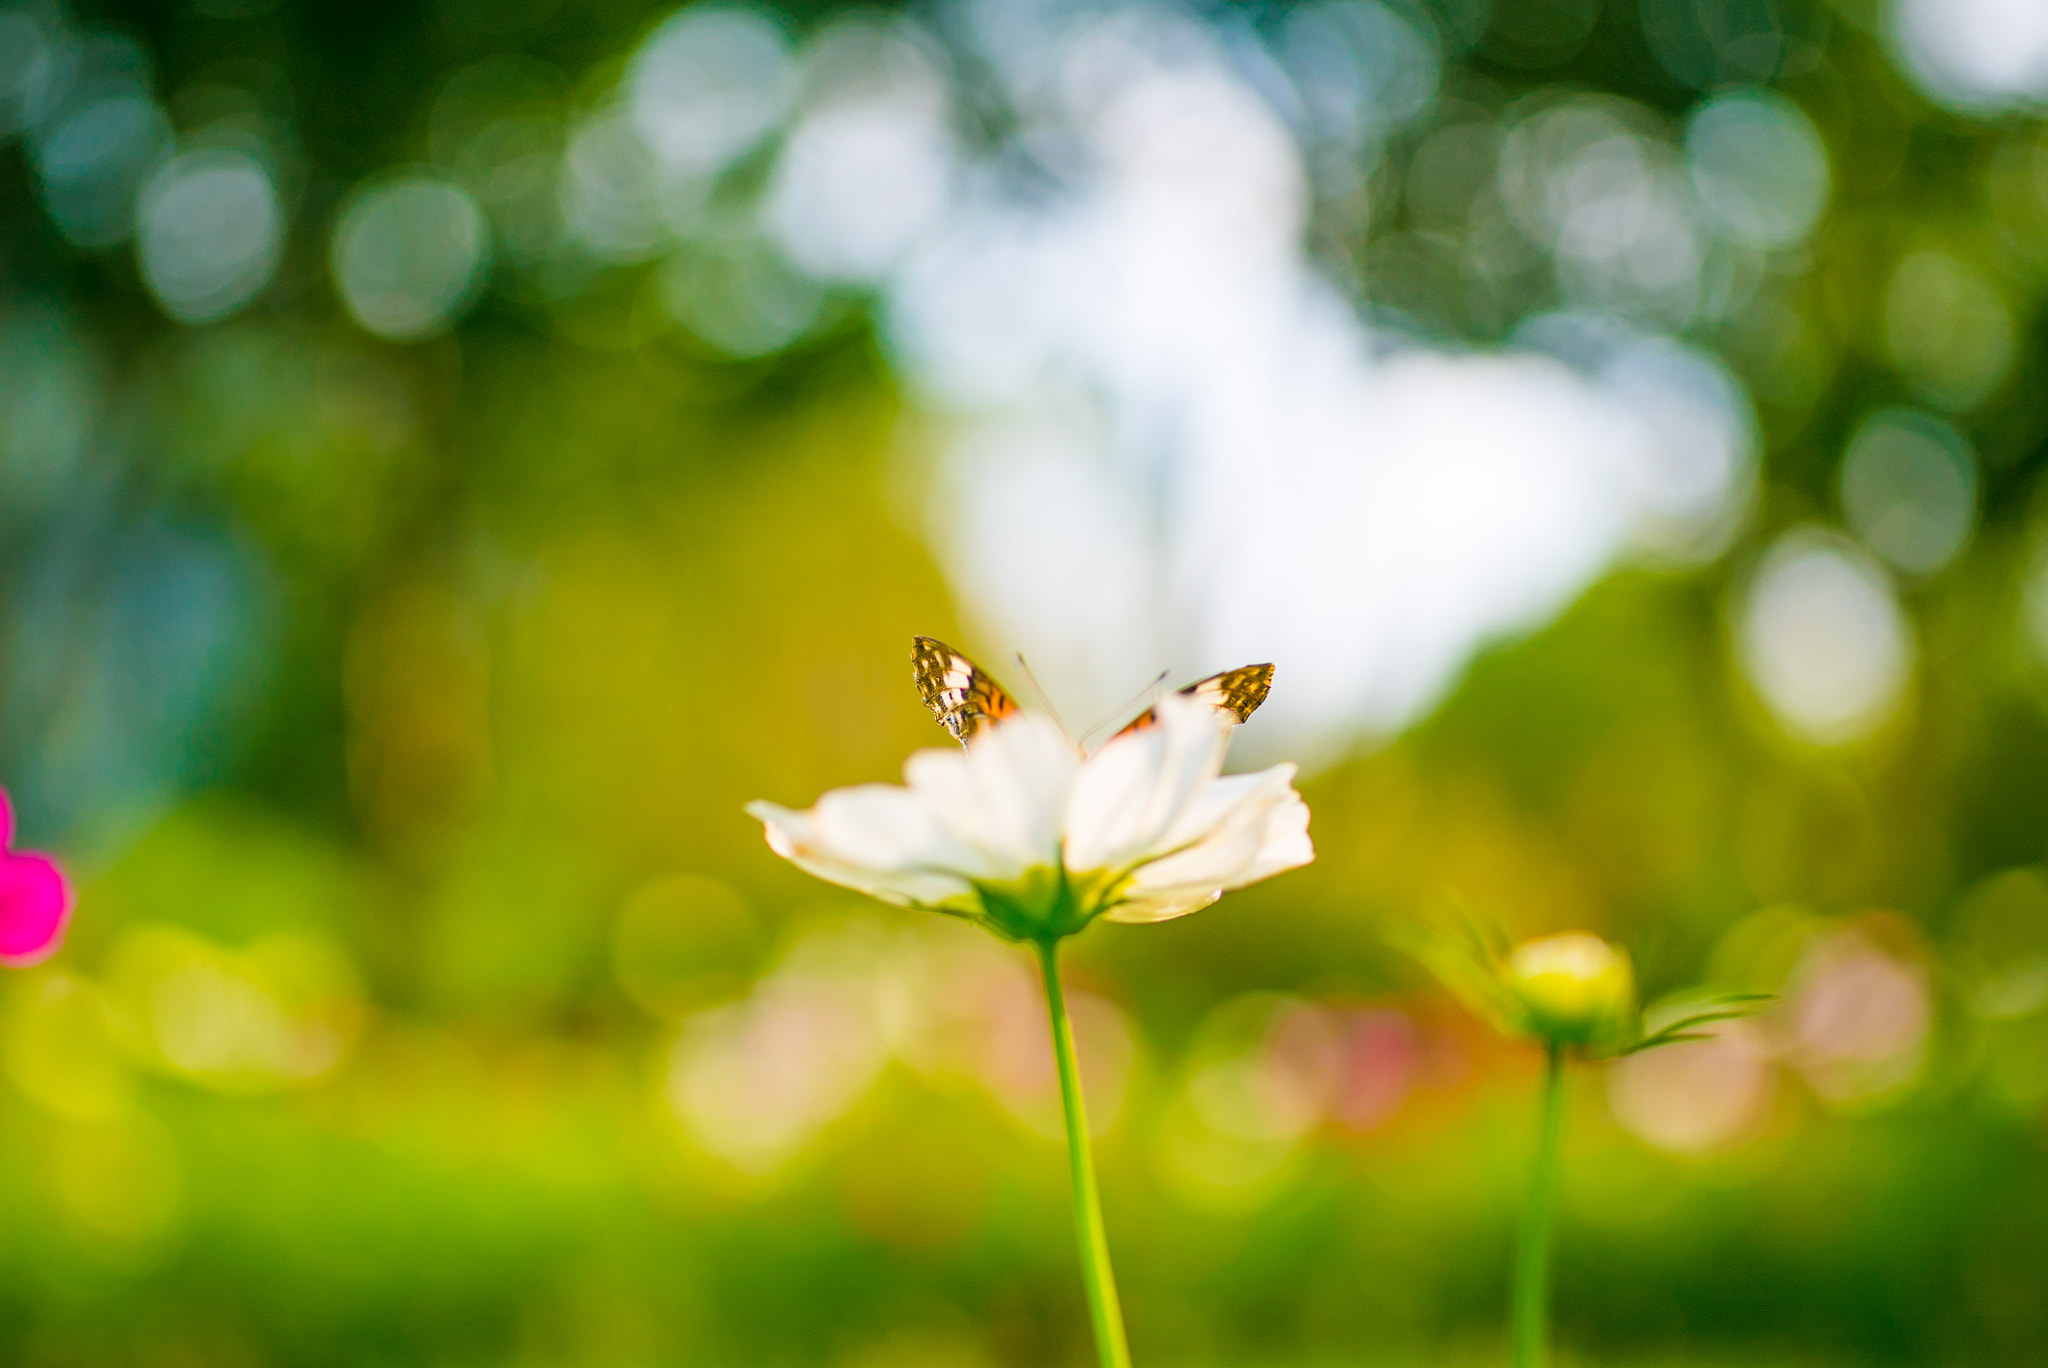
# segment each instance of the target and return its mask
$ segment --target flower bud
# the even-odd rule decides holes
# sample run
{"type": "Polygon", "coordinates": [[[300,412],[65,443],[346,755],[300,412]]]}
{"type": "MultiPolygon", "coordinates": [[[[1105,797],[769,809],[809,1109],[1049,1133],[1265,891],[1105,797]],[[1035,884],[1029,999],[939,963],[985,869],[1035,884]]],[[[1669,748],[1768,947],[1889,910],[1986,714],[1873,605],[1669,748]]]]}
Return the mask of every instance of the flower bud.
{"type": "Polygon", "coordinates": [[[1511,952],[1505,976],[1506,985],[1525,1014],[1524,1026],[1530,1033],[1557,1044],[1594,1044],[1612,1037],[1625,1027],[1634,1010],[1633,970],[1626,952],[1588,932],[1568,932],[1523,942],[1511,952]]]}

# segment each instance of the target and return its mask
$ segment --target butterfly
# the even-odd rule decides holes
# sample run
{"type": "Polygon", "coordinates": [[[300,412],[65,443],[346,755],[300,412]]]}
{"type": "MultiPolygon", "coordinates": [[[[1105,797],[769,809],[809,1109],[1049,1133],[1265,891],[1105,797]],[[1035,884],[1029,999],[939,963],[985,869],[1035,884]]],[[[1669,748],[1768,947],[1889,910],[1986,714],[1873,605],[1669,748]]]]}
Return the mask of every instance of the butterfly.
{"type": "MultiPolygon", "coordinates": [[[[962,654],[934,638],[919,636],[913,638],[912,658],[916,685],[923,701],[956,740],[965,745],[987,727],[1020,711],[1020,705],[986,672],[962,654]]],[[[1177,692],[1203,699],[1238,723],[1244,722],[1264,702],[1270,691],[1275,666],[1264,662],[1212,675],[1177,692]]],[[[1119,737],[1157,724],[1157,707],[1149,707],[1116,733],[1119,737]]]]}

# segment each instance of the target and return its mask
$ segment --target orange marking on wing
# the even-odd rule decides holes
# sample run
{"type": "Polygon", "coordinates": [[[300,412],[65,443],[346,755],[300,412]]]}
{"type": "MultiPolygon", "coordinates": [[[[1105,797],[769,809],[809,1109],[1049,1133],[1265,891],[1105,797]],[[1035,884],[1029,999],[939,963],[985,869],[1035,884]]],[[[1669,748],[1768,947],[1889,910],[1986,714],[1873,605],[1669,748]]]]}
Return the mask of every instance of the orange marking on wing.
{"type": "MultiPolygon", "coordinates": [[[[1275,666],[1268,663],[1247,666],[1213,675],[1181,689],[1177,693],[1201,698],[1232,718],[1234,723],[1243,723],[1269,696],[1275,666]]],[[[1114,735],[1119,736],[1143,730],[1157,723],[1156,707],[1149,707],[1114,735]]]]}
{"type": "Polygon", "coordinates": [[[915,682],[922,700],[955,739],[965,745],[988,726],[1020,711],[1019,706],[990,675],[961,653],[933,638],[918,635],[913,640],[912,658],[915,682]]]}

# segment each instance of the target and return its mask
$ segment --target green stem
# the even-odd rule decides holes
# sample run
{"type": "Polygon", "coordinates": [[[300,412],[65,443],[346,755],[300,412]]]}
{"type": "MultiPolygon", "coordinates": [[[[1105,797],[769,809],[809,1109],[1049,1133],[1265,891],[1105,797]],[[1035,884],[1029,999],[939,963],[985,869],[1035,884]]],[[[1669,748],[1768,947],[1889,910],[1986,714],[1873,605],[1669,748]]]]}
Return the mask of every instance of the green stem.
{"type": "Polygon", "coordinates": [[[1061,1090],[1072,1177],[1072,1190],[1084,1281],[1102,1368],[1130,1368],[1130,1356],[1120,1305],[1111,1268],[1092,1157],[1076,1055],[1057,962],[1057,939],[1041,941],[1039,947],[1061,1090]]]}
{"type": "Polygon", "coordinates": [[[1542,1368],[1547,1356],[1548,1287],[1550,1251],[1565,1096],[1565,1057],[1559,1044],[1550,1044],[1544,1077],[1540,1139],[1520,1239],[1514,1274],[1512,1338],[1515,1368],[1542,1368]]]}

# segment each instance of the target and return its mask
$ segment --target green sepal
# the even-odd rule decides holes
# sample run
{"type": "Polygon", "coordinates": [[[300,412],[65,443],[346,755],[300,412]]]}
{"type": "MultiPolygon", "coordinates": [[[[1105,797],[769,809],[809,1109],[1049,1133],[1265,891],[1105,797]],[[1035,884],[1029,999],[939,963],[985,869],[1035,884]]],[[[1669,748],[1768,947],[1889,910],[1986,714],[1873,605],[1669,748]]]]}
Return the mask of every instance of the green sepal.
{"type": "Polygon", "coordinates": [[[988,930],[1006,941],[1040,943],[1060,940],[1077,933],[1116,903],[1129,877],[1099,873],[1076,876],[1057,866],[1038,866],[1017,879],[1000,883],[978,882],[974,885],[982,907],[977,920],[988,930]]]}

